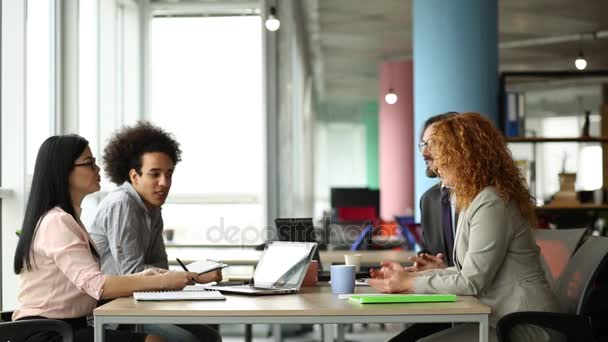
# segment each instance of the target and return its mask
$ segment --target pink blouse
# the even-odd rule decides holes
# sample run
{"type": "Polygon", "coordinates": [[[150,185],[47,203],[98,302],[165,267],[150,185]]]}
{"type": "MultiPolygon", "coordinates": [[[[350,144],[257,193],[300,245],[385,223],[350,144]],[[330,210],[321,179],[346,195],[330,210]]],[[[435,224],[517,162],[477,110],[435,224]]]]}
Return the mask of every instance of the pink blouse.
{"type": "Polygon", "coordinates": [[[44,216],[38,227],[32,244],[31,261],[33,269],[28,271],[24,268],[20,275],[19,308],[13,313],[13,320],[29,316],[42,316],[48,318],[74,318],[86,316],[91,314],[102,294],[107,276],[101,272],[99,261],[95,258],[91,249],[92,242],[86,230],[69,214],[56,206],[44,216]]]}

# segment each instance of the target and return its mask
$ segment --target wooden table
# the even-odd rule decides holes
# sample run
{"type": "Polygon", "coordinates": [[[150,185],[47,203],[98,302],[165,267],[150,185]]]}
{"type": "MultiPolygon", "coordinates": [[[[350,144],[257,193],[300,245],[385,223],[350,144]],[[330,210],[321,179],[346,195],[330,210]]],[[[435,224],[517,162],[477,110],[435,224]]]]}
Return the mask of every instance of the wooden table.
{"type": "MultiPolygon", "coordinates": [[[[277,324],[324,324],[324,338],[326,342],[334,340],[328,324],[355,323],[388,323],[401,322],[405,323],[452,322],[479,322],[480,341],[488,342],[488,316],[491,309],[473,297],[460,296],[456,302],[444,303],[374,304],[365,305],[342,299],[332,294],[329,286],[323,285],[315,287],[303,287],[299,294],[260,296],[226,295],[227,301],[196,301],[138,302],[131,298],[120,298],[95,309],[95,342],[103,342],[105,337],[104,326],[111,323],[135,324],[273,324],[275,334],[281,334],[277,324]]],[[[374,289],[367,287],[357,287],[356,293],[374,293],[374,289]]]]}

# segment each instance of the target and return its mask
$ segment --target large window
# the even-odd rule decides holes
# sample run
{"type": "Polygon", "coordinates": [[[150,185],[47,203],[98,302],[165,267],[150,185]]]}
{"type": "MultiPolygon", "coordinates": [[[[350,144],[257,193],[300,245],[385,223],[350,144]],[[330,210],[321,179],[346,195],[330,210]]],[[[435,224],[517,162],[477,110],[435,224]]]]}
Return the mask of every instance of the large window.
{"type": "Polygon", "coordinates": [[[265,205],[264,201],[265,149],[265,117],[263,112],[261,20],[259,16],[203,17],[154,18],[151,23],[150,52],[151,87],[150,92],[151,121],[175,135],[183,150],[182,161],[176,168],[170,198],[162,210],[166,229],[175,229],[175,240],[215,244],[254,244],[264,240],[265,205]]]}
{"type": "Polygon", "coordinates": [[[98,133],[98,105],[97,101],[98,83],[98,52],[97,48],[98,40],[97,0],[79,1],[79,116],[78,120],[79,126],[79,133],[89,141],[92,152],[97,155],[99,150],[98,133]]]}
{"type": "MultiPolygon", "coordinates": [[[[79,103],[78,124],[80,134],[89,140],[91,149],[101,167],[103,150],[114,131],[124,125],[130,125],[143,117],[140,107],[141,99],[141,54],[140,28],[141,24],[137,2],[133,0],[110,1],[102,0],[89,0],[79,2],[79,103]]],[[[92,221],[96,213],[98,202],[115,187],[104,174],[102,166],[101,191],[85,198],[82,204],[81,219],[86,226],[92,221]]]]}
{"type": "Polygon", "coordinates": [[[26,166],[27,175],[33,175],[36,155],[40,144],[54,132],[54,109],[55,103],[54,98],[55,67],[54,69],[55,57],[55,22],[54,18],[55,8],[55,0],[27,0],[26,31],[26,166]]]}
{"type": "Polygon", "coordinates": [[[116,100],[119,122],[128,123],[136,120],[141,117],[140,108],[140,90],[139,86],[140,78],[140,70],[141,56],[140,52],[139,21],[138,10],[135,1],[117,2],[116,30],[117,28],[116,43],[116,71],[117,83],[116,100]]]}
{"type": "MultiPolygon", "coordinates": [[[[16,231],[23,220],[28,191],[38,149],[42,142],[52,134],[76,131],[88,139],[94,154],[98,157],[107,137],[117,128],[126,123],[131,124],[142,116],[140,109],[140,26],[138,0],[93,0],[79,1],[77,13],[74,6],[64,6],[73,1],[49,0],[2,0],[2,126],[2,190],[2,239],[2,309],[14,309],[17,304],[17,278],[12,271],[12,258],[17,241],[16,231]],[[78,75],[78,89],[68,88],[75,83],[58,77],[72,77],[72,71],[60,70],[71,66],[61,62],[58,58],[70,58],[74,49],[78,49],[79,62],[78,75]],[[74,43],[72,32],[61,32],[59,23],[72,27],[76,19],[79,15],[78,47],[74,43]],[[78,111],[60,110],[59,96],[69,104],[77,97],[79,106],[78,111]]],[[[83,203],[82,221],[89,222],[96,206],[95,198],[89,199],[83,203]]],[[[104,179],[104,191],[108,182],[104,179]]]]}
{"type": "Polygon", "coordinates": [[[29,179],[33,173],[37,152],[41,142],[55,131],[55,115],[56,72],[56,16],[57,0],[2,0],[2,40],[2,102],[2,137],[2,189],[0,193],[2,197],[2,229],[1,236],[2,266],[1,285],[2,299],[0,304],[3,310],[14,310],[17,305],[18,279],[12,270],[12,264],[17,238],[16,232],[22,222],[29,185],[29,179]]]}

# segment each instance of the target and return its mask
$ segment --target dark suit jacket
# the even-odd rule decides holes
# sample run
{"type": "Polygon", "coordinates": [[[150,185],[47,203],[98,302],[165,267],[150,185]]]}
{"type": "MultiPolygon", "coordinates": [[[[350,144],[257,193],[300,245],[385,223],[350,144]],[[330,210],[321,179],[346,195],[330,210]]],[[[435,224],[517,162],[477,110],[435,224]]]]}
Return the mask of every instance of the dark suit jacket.
{"type": "MultiPolygon", "coordinates": [[[[445,243],[442,222],[441,191],[441,183],[438,183],[427,190],[422,196],[420,200],[422,236],[422,252],[429,253],[433,255],[441,253],[447,258],[448,254],[445,247],[445,243]]],[[[453,260],[446,260],[449,266],[453,266],[453,260]]],[[[456,217],[456,222],[458,221],[456,217]]]]}

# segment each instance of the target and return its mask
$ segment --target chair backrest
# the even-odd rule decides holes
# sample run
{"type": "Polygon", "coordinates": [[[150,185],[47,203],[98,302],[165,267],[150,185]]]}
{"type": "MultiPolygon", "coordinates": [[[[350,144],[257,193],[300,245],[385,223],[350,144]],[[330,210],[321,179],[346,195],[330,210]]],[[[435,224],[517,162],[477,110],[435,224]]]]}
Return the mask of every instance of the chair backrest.
{"type": "Polygon", "coordinates": [[[568,263],[565,269],[556,283],[555,289],[555,293],[562,308],[566,313],[585,315],[589,314],[589,296],[591,292],[593,284],[599,273],[608,263],[608,237],[590,236],[578,249],[574,254],[568,263]]]}
{"type": "Polygon", "coordinates": [[[555,289],[555,284],[562,274],[571,257],[582,242],[585,235],[588,231],[585,227],[578,229],[566,229],[562,230],[554,229],[535,229],[534,236],[537,244],[540,248],[543,266],[545,274],[554,291],[555,289]]]}
{"type": "Polygon", "coordinates": [[[353,251],[368,249],[372,246],[373,240],[373,232],[374,228],[372,224],[368,222],[362,232],[359,234],[357,238],[350,247],[350,250],[353,251]]]}

